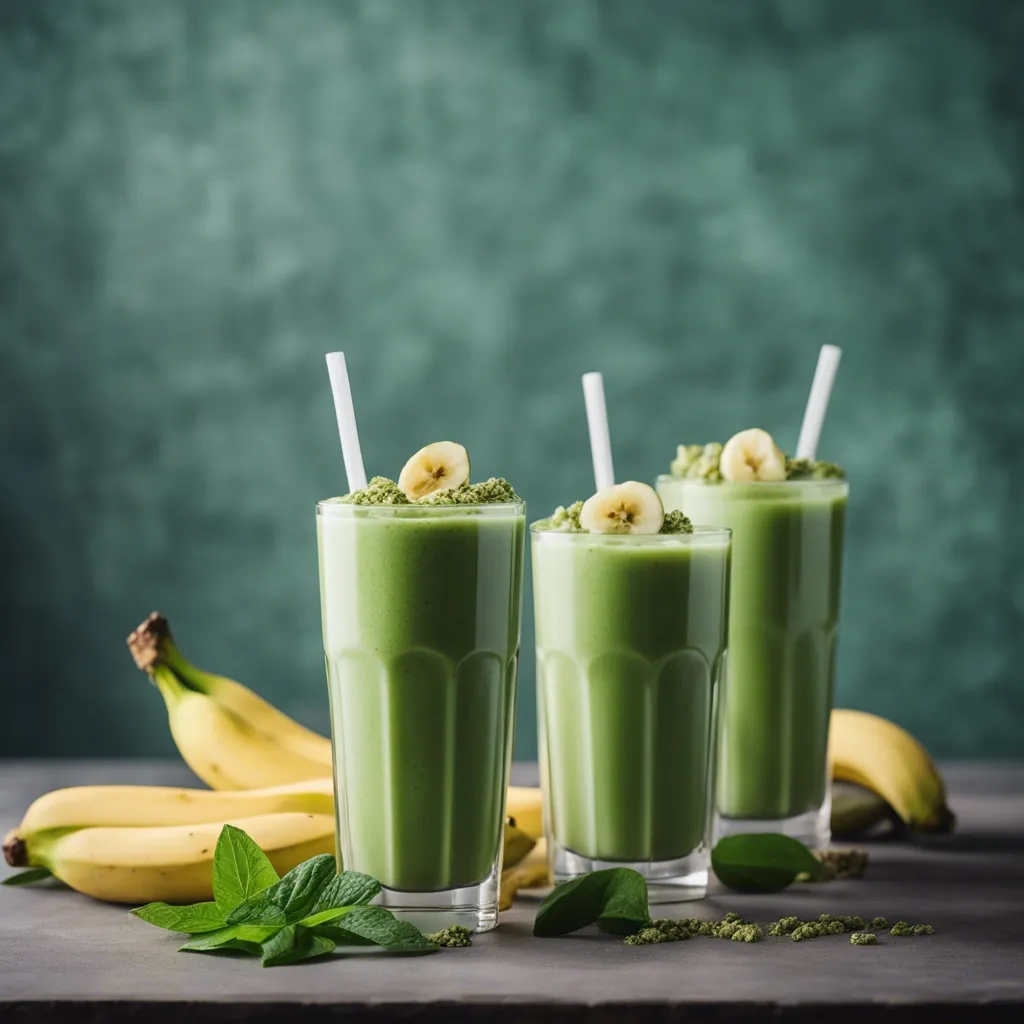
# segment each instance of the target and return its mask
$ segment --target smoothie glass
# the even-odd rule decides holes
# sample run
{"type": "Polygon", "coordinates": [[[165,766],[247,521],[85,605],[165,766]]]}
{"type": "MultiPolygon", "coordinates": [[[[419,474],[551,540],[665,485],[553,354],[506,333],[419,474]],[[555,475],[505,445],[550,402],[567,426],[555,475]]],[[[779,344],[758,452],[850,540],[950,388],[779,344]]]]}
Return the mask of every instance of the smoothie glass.
{"type": "Polygon", "coordinates": [[[732,580],[729,625],[729,678],[723,692],[716,790],[716,836],[756,831],[782,832],[818,849],[830,841],[830,798],[827,757],[829,721],[833,705],[847,483],[838,479],[742,483],[711,483],[661,476],[657,488],[667,509],[680,509],[694,521],[732,528],[732,580]]]}
{"type": "Polygon", "coordinates": [[[531,530],[537,643],[539,747],[549,861],[556,881],[605,867],[628,866],[645,875],[654,902],[701,898],[706,890],[718,686],[724,669],[729,588],[730,531],[698,527],[692,534],[622,535],[560,532],[537,527],[531,530]]]}
{"type": "Polygon", "coordinates": [[[520,627],[525,511],[524,503],[448,506],[354,505],[328,501],[317,504],[322,621],[331,711],[339,853],[345,868],[372,875],[384,886],[378,902],[428,931],[458,923],[482,932],[495,926],[506,793],[511,760],[520,627]]]}

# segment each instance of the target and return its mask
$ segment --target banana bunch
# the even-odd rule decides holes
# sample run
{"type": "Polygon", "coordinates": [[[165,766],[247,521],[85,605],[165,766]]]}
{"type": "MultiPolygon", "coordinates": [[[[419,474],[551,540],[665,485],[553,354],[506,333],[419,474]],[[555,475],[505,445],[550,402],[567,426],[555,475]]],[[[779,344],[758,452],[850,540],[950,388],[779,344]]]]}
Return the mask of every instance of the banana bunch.
{"type": "Polygon", "coordinates": [[[3,851],[8,864],[15,867],[41,866],[72,888],[95,898],[115,902],[143,903],[158,900],[179,904],[212,898],[212,860],[219,833],[226,822],[245,830],[262,848],[280,874],[317,854],[335,852],[332,784],[329,780],[230,793],[166,787],[130,786],[90,786],[61,789],[42,796],[30,806],[20,825],[5,837],[3,851]]]}
{"type": "Polygon", "coordinates": [[[944,781],[924,747],[908,732],[890,721],[875,715],[859,711],[835,709],[831,717],[829,754],[833,780],[853,784],[879,797],[885,804],[871,808],[861,796],[844,796],[833,810],[833,831],[860,831],[874,823],[870,818],[877,814],[876,821],[887,815],[889,807],[913,832],[949,832],[956,820],[947,805],[944,781]]]}

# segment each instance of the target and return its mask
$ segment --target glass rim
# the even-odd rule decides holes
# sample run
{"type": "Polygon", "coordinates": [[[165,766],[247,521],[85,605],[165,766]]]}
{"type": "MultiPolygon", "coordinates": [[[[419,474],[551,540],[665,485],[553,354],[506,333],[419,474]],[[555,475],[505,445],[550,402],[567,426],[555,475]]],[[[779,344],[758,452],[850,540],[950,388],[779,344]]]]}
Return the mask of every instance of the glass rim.
{"type": "Polygon", "coordinates": [[[321,499],[316,502],[316,512],[318,516],[345,518],[361,516],[368,517],[420,519],[453,517],[458,515],[481,514],[486,515],[525,516],[526,502],[521,499],[517,501],[456,504],[354,504],[339,502],[333,499],[321,499]]]}
{"type": "Polygon", "coordinates": [[[718,540],[731,541],[732,528],[698,524],[694,524],[692,532],[641,534],[594,533],[585,531],[577,532],[539,528],[546,520],[538,520],[530,525],[530,533],[535,537],[545,537],[577,543],[585,541],[603,543],[638,544],[680,543],[687,544],[718,540]]]}
{"type": "Polygon", "coordinates": [[[697,488],[719,489],[735,493],[744,489],[752,494],[767,493],[771,491],[782,492],[789,490],[849,490],[849,481],[845,478],[803,479],[772,481],[707,481],[699,479],[689,479],[668,474],[659,474],[655,484],[672,483],[697,488]]]}

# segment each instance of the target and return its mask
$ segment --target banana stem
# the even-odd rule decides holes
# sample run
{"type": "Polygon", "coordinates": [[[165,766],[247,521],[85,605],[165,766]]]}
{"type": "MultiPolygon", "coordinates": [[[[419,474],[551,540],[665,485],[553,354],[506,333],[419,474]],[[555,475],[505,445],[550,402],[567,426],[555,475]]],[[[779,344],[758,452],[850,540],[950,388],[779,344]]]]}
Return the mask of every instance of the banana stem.
{"type": "Polygon", "coordinates": [[[28,866],[28,850],[24,839],[12,832],[5,839],[3,845],[3,853],[5,861],[9,866],[17,868],[28,866]]]}
{"type": "Polygon", "coordinates": [[[165,664],[156,664],[149,673],[152,680],[159,690],[169,708],[176,706],[182,698],[184,692],[189,689],[172,669],[165,664]]]}
{"type": "Polygon", "coordinates": [[[155,674],[158,667],[165,665],[173,672],[181,684],[191,689],[206,693],[208,689],[204,684],[203,673],[198,672],[181,654],[174,643],[167,619],[158,612],[153,612],[128,636],[127,643],[137,667],[156,681],[155,674]]]}
{"type": "Polygon", "coordinates": [[[71,826],[40,831],[29,836],[22,836],[13,831],[5,837],[3,845],[4,858],[9,866],[19,868],[34,866],[45,867],[52,870],[52,857],[53,847],[58,840],[74,832],[80,831],[83,826],[71,826]]]}

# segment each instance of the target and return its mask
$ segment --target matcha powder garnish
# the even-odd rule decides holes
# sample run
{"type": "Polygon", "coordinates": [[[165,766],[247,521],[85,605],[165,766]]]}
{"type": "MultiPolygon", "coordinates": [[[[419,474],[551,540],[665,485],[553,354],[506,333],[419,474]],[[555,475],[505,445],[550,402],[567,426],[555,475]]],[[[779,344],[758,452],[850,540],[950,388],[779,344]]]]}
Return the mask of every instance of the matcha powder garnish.
{"type": "MultiPolygon", "coordinates": [[[[536,529],[547,531],[570,533],[586,533],[581,524],[580,517],[584,505],[584,501],[578,501],[570,505],[557,507],[549,518],[536,523],[536,529]]],[[[666,535],[693,533],[693,525],[687,516],[677,509],[665,513],[662,525],[658,533],[666,535]]]]}
{"type": "Polygon", "coordinates": [[[441,491],[412,502],[398,486],[396,482],[384,477],[373,477],[366,488],[331,500],[336,503],[365,506],[375,505],[449,506],[506,503],[518,501],[518,496],[510,483],[502,478],[492,478],[476,484],[464,484],[457,488],[441,491]]]}

